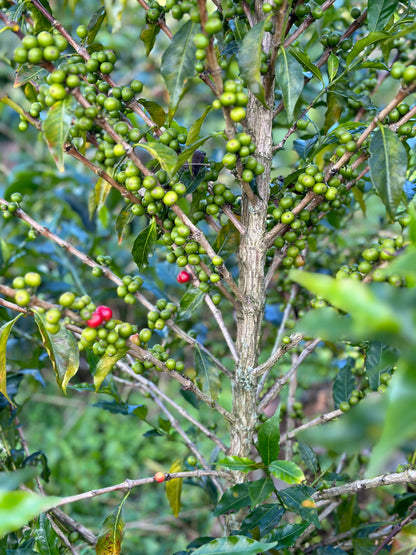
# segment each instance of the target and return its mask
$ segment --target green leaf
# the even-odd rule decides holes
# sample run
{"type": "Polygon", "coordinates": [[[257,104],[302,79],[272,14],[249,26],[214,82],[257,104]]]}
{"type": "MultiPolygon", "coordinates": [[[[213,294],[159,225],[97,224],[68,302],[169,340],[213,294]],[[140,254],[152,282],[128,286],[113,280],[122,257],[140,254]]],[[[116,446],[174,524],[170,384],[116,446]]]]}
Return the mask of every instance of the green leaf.
{"type": "Polygon", "coordinates": [[[231,221],[228,221],[219,231],[216,239],[213,245],[215,252],[225,260],[231,255],[237,252],[241,237],[240,234],[231,221]]]}
{"type": "Polygon", "coordinates": [[[318,528],[320,527],[317,510],[314,502],[311,498],[311,496],[314,492],[313,488],[310,488],[302,485],[298,485],[278,491],[278,496],[286,508],[291,511],[296,513],[304,519],[313,524],[318,528]]]}
{"type": "Polygon", "coordinates": [[[299,455],[302,461],[308,469],[316,475],[319,471],[320,467],[318,458],[316,454],[313,450],[308,444],[298,440],[299,455]]]}
{"type": "Polygon", "coordinates": [[[94,193],[95,191],[95,199],[96,209],[99,210],[102,208],[105,203],[106,199],[112,188],[110,184],[101,178],[100,177],[95,186],[94,193]]]}
{"type": "Polygon", "coordinates": [[[292,121],[295,106],[303,90],[304,84],[304,79],[303,70],[301,65],[294,56],[281,47],[279,56],[276,63],[276,77],[278,85],[282,91],[283,99],[288,121],[292,121]]]}
{"type": "Polygon", "coordinates": [[[166,114],[162,107],[158,103],[142,98],[141,97],[138,101],[148,112],[151,118],[159,128],[165,123],[166,119],[166,114]]]}
{"type": "MultiPolygon", "coordinates": [[[[386,276],[398,273],[406,279],[408,287],[414,287],[416,284],[416,267],[414,263],[416,259],[416,245],[411,245],[406,247],[406,250],[399,255],[385,268],[383,270],[386,276]]],[[[409,230],[409,238],[411,241],[411,230],[409,230]]],[[[407,229],[409,229],[409,225],[407,229]]]]}
{"type": "Polygon", "coordinates": [[[397,368],[390,382],[387,394],[388,401],[388,405],[384,420],[384,425],[381,438],[372,451],[369,465],[366,474],[368,476],[373,476],[386,467],[386,463],[397,448],[402,445],[407,440],[415,438],[416,402],[416,374],[414,370],[415,362],[415,354],[411,352],[409,357],[402,356],[397,363],[397,368]]]}
{"type": "Polygon", "coordinates": [[[156,38],[161,28],[157,25],[153,25],[149,24],[149,27],[143,29],[140,35],[140,38],[144,44],[146,48],[146,56],[149,56],[154,46],[156,38]]]}
{"type": "MultiPolygon", "coordinates": [[[[40,32],[44,30],[49,31],[51,27],[51,24],[47,17],[34,5],[31,3],[28,7],[32,17],[34,25],[34,31],[37,36],[40,32]]],[[[48,0],[39,0],[40,4],[52,15],[52,10],[49,4],[48,0]]]]}
{"type": "Polygon", "coordinates": [[[258,433],[258,450],[263,462],[266,466],[277,459],[280,451],[280,447],[279,443],[280,439],[280,410],[277,410],[272,417],[262,424],[258,433]]]}
{"type": "Polygon", "coordinates": [[[384,373],[390,373],[396,364],[399,357],[399,352],[395,348],[377,341],[374,341],[369,344],[366,355],[365,362],[365,370],[369,381],[369,385],[372,390],[376,391],[381,382],[379,377],[384,373]]]}
{"type": "Polygon", "coordinates": [[[299,524],[287,524],[281,527],[277,528],[266,537],[267,541],[277,541],[276,549],[281,549],[294,546],[298,537],[304,532],[309,525],[309,522],[303,522],[299,524]]]}
{"type": "Polygon", "coordinates": [[[198,288],[190,288],[183,296],[180,301],[177,319],[178,322],[188,319],[193,313],[202,303],[206,294],[198,288]]]}
{"type": "Polygon", "coordinates": [[[251,504],[249,493],[249,483],[242,483],[234,486],[225,491],[213,512],[213,516],[218,516],[223,514],[227,514],[236,512],[242,508],[251,504]]]}
{"type": "Polygon", "coordinates": [[[390,219],[393,220],[395,213],[403,194],[403,187],[406,181],[407,161],[407,153],[403,144],[398,138],[395,133],[386,127],[380,125],[373,135],[369,148],[370,154],[369,164],[371,181],[385,206],[390,219]]]}
{"type": "Polygon", "coordinates": [[[202,391],[210,396],[214,400],[218,399],[220,391],[220,381],[217,367],[211,357],[199,349],[198,345],[196,345],[195,356],[195,368],[197,375],[197,379],[202,382],[202,391]]]}
{"type": "Polygon", "coordinates": [[[149,142],[147,143],[139,143],[134,146],[142,148],[149,152],[154,158],[158,160],[163,170],[165,170],[172,177],[177,164],[177,156],[175,151],[167,146],[161,143],[155,142],[149,142]]]}
{"type": "Polygon", "coordinates": [[[327,275],[317,274],[296,270],[291,270],[290,275],[291,279],[329,302],[337,308],[351,314],[355,332],[366,336],[370,332],[397,333],[400,329],[400,322],[397,315],[389,305],[376,296],[368,284],[354,281],[350,279],[337,280],[327,275]]]}
{"type": "Polygon", "coordinates": [[[268,466],[269,471],[277,478],[284,481],[289,484],[298,484],[304,480],[306,480],[302,470],[292,461],[277,460],[272,462],[268,466]]]}
{"type": "Polygon", "coordinates": [[[256,555],[274,547],[277,543],[267,543],[261,542],[242,536],[228,536],[230,537],[216,539],[208,543],[193,551],[191,555],[227,555],[231,554],[240,555],[256,555]]]}
{"type": "Polygon", "coordinates": [[[246,516],[241,525],[239,532],[245,535],[250,532],[257,537],[262,538],[274,529],[279,522],[286,511],[279,503],[268,503],[258,507],[246,516]]]}
{"type": "Polygon", "coordinates": [[[38,65],[26,64],[22,64],[17,70],[15,76],[15,80],[13,86],[15,88],[19,87],[31,81],[37,81],[43,79],[49,72],[44,68],[38,65]]]}
{"type": "Polygon", "coordinates": [[[125,356],[128,351],[127,346],[125,348],[118,350],[115,355],[110,355],[105,353],[100,359],[97,364],[96,371],[94,375],[94,384],[96,391],[99,389],[102,383],[106,377],[111,371],[117,362],[125,356]]]}
{"type": "Polygon", "coordinates": [[[211,138],[223,134],[219,132],[215,132],[208,135],[200,139],[185,149],[178,155],[177,159],[177,163],[173,173],[175,173],[184,165],[187,160],[189,160],[193,153],[203,145],[207,140],[211,138]]]}
{"type": "Polygon", "coordinates": [[[344,402],[348,402],[352,392],[355,388],[356,382],[352,370],[354,366],[355,362],[353,359],[348,359],[346,363],[339,371],[333,383],[333,394],[334,404],[335,408],[339,408],[339,405],[344,402]]]}
{"type": "Polygon", "coordinates": [[[273,481],[269,478],[261,478],[263,479],[256,480],[249,483],[249,494],[252,508],[262,503],[268,499],[274,490],[274,485],[273,481]]]}
{"type": "Polygon", "coordinates": [[[398,4],[398,0],[368,0],[368,9],[367,13],[368,29],[370,32],[375,31],[381,31],[386,25],[393,14],[398,4]]]}
{"type": "Polygon", "coordinates": [[[12,405],[12,402],[9,397],[7,393],[6,362],[6,356],[7,342],[12,328],[15,323],[22,315],[21,313],[12,320],[4,324],[0,328],[0,392],[12,405]]]}
{"type": "Polygon", "coordinates": [[[117,217],[115,224],[115,228],[117,232],[118,239],[118,243],[121,244],[126,227],[129,225],[134,218],[131,208],[131,204],[129,204],[120,211],[117,217]]]}
{"type": "Polygon", "coordinates": [[[132,251],[132,255],[134,260],[140,271],[147,266],[149,258],[153,252],[157,237],[157,230],[156,221],[154,217],[153,217],[151,222],[146,228],[142,230],[136,238],[133,245],[132,251]]]}
{"type": "Polygon", "coordinates": [[[307,71],[309,71],[318,79],[324,84],[324,81],[320,69],[315,65],[311,61],[308,55],[304,52],[298,48],[289,47],[289,53],[301,63],[307,71]]]}
{"type": "Polygon", "coordinates": [[[49,110],[43,123],[43,134],[49,149],[60,172],[64,172],[64,164],[63,160],[64,154],[64,146],[72,121],[72,112],[73,98],[71,95],[61,101],[58,101],[53,104],[49,110]]]}
{"type": "Polygon", "coordinates": [[[93,14],[87,26],[88,33],[86,39],[87,44],[92,44],[106,16],[105,6],[102,6],[93,14]]]}
{"type": "MultiPolygon", "coordinates": [[[[176,479],[168,480],[166,483],[166,493],[169,504],[175,517],[178,517],[181,507],[181,495],[183,479],[181,477],[176,479]]],[[[174,462],[169,470],[169,473],[175,473],[180,472],[182,468],[181,459],[177,458],[174,462]]]]}
{"type": "Polygon", "coordinates": [[[262,42],[265,26],[268,21],[268,17],[252,27],[245,35],[238,53],[238,62],[241,77],[251,91],[266,109],[267,105],[265,101],[264,90],[261,80],[261,75],[260,71],[262,50],[262,42]]]}
{"type": "Polygon", "coordinates": [[[79,366],[79,351],[76,339],[73,334],[62,325],[58,333],[54,334],[49,333],[45,326],[45,316],[33,309],[34,317],[50,360],[56,375],[57,383],[65,394],[66,388],[71,378],[77,373],[79,366]]]}
{"type": "Polygon", "coordinates": [[[96,547],[95,547],[97,555],[119,555],[121,551],[125,525],[122,516],[122,511],[123,505],[130,492],[128,492],[118,506],[104,521],[97,539],[96,547]]]}
{"type": "Polygon", "coordinates": [[[339,121],[341,114],[342,110],[342,106],[336,94],[330,88],[327,93],[327,108],[325,114],[324,131],[327,132],[335,124],[339,121]]]}
{"type": "Polygon", "coordinates": [[[347,69],[360,53],[368,46],[372,45],[376,43],[384,40],[390,37],[389,33],[381,32],[371,32],[366,36],[356,42],[353,48],[346,58],[346,65],[347,69]]]}
{"type": "Polygon", "coordinates": [[[40,473],[39,468],[33,466],[29,466],[18,470],[3,472],[0,473],[0,491],[6,490],[7,491],[11,491],[19,488],[20,485],[28,482],[34,478],[40,473]]]}
{"type": "Polygon", "coordinates": [[[221,465],[233,470],[238,470],[247,473],[256,469],[262,466],[250,459],[245,457],[231,456],[226,456],[226,457],[216,462],[217,465],[221,465]]]}
{"type": "Polygon", "coordinates": [[[44,513],[39,516],[37,529],[35,531],[36,546],[39,554],[44,555],[59,555],[59,540],[57,535],[55,531],[52,527],[51,523],[44,513]]]}
{"type": "Polygon", "coordinates": [[[205,109],[202,115],[190,126],[189,131],[187,135],[186,145],[184,146],[188,147],[197,141],[199,136],[202,125],[208,115],[212,109],[212,105],[208,105],[205,109]]]}
{"type": "Polygon", "coordinates": [[[328,75],[331,83],[333,81],[336,76],[338,70],[339,64],[339,58],[332,52],[331,52],[327,62],[328,68],[328,75]]]}
{"type": "Polygon", "coordinates": [[[193,37],[199,28],[199,24],[188,21],[176,32],[171,41],[169,46],[164,53],[162,58],[160,71],[164,80],[170,96],[169,117],[169,121],[171,121],[184,92],[188,80],[192,78],[195,74],[195,54],[196,48],[193,42],[193,37]]]}
{"type": "Polygon", "coordinates": [[[0,537],[18,530],[38,515],[54,506],[59,502],[61,498],[49,496],[40,496],[28,491],[0,491],[0,537]]]}

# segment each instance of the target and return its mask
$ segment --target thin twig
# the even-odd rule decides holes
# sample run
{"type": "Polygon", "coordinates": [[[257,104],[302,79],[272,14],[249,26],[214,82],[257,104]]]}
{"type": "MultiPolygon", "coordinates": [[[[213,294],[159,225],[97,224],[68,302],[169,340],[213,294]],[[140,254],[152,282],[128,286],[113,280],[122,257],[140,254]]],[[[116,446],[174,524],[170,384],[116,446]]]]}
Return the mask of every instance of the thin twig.
{"type": "Polygon", "coordinates": [[[295,333],[290,336],[290,343],[280,346],[272,356],[262,364],[252,370],[253,377],[257,377],[261,375],[268,370],[273,367],[276,362],[287,352],[297,345],[301,341],[303,340],[304,336],[299,333],[295,333]]]}
{"type": "Polygon", "coordinates": [[[212,299],[209,295],[205,295],[205,302],[209,308],[216,321],[221,332],[226,342],[231,354],[233,358],[236,363],[238,362],[238,356],[233,339],[232,339],[223,319],[221,311],[217,307],[214,303],[212,299]]]}
{"type": "Polygon", "coordinates": [[[416,505],[414,502],[410,507],[410,509],[413,508],[409,515],[405,518],[400,523],[393,527],[392,531],[388,535],[385,539],[377,548],[372,555],[376,555],[381,552],[402,529],[405,526],[409,523],[413,521],[416,516],[416,505]]]}

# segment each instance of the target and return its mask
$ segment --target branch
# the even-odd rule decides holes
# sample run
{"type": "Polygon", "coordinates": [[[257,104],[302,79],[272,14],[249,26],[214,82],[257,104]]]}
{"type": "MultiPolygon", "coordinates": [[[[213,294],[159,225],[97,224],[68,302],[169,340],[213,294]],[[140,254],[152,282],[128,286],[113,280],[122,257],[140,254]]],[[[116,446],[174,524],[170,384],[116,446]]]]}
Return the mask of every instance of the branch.
{"type": "Polygon", "coordinates": [[[294,429],[288,433],[284,434],[281,438],[280,442],[283,444],[287,441],[295,438],[296,434],[299,432],[309,428],[314,427],[321,424],[326,423],[342,415],[344,413],[339,409],[330,412],[322,415],[294,429]]]}
{"type": "MultiPolygon", "coordinates": [[[[163,18],[160,18],[156,23],[160,28],[160,29],[164,31],[170,40],[171,39],[173,38],[173,35],[169,28],[166,24],[163,18]]],[[[145,0],[137,0],[137,1],[145,10],[149,10],[150,8],[146,2],[145,0]]]]}
{"type": "MultiPolygon", "coordinates": [[[[216,321],[225,340],[233,358],[236,363],[238,362],[238,354],[236,350],[234,342],[230,335],[226,326],[223,319],[221,311],[217,307],[209,295],[205,295],[205,302],[208,306],[216,321]]],[[[233,377],[230,374],[229,377],[233,377]]]]}
{"type": "Polygon", "coordinates": [[[294,347],[301,341],[302,341],[304,337],[301,333],[292,334],[290,343],[280,346],[270,358],[266,361],[257,367],[253,369],[251,373],[253,377],[258,377],[268,370],[272,368],[277,361],[287,352],[294,347]]]}
{"type": "MultiPolygon", "coordinates": [[[[53,509],[71,503],[93,498],[117,491],[127,491],[132,489],[132,488],[156,482],[154,476],[136,480],[130,480],[128,479],[121,483],[104,488],[89,491],[79,494],[62,498],[54,505],[53,509]]],[[[181,478],[199,478],[205,476],[214,476],[226,479],[230,477],[227,472],[216,470],[196,470],[169,474],[165,473],[165,481],[181,478]]]]}
{"type": "Polygon", "coordinates": [[[318,491],[311,496],[315,500],[328,499],[339,496],[343,494],[352,494],[372,488],[391,485],[400,484],[416,483],[416,470],[412,469],[408,469],[400,473],[385,474],[369,479],[357,480],[348,484],[318,491]]]}
{"type": "Polygon", "coordinates": [[[392,530],[381,544],[377,548],[372,555],[376,555],[382,551],[384,547],[386,547],[390,542],[402,529],[406,525],[412,521],[416,516],[416,504],[414,503],[409,507],[413,509],[410,514],[398,524],[394,526],[392,530]]]}

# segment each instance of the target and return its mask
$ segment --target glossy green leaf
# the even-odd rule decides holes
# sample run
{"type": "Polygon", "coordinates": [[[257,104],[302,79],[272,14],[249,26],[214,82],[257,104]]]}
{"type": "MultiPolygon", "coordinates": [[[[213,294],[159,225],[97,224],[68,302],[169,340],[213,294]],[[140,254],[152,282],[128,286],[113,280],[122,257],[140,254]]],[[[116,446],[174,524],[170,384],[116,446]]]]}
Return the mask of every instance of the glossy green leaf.
{"type": "Polygon", "coordinates": [[[238,62],[241,77],[251,91],[262,104],[267,108],[264,93],[264,89],[261,80],[261,75],[260,71],[262,50],[262,42],[264,31],[264,27],[269,19],[264,19],[252,27],[245,35],[239,50],[238,57],[238,62]]]}
{"type": "Polygon", "coordinates": [[[202,384],[202,391],[210,396],[214,400],[218,399],[220,391],[220,380],[217,366],[215,364],[212,358],[203,351],[199,349],[198,345],[195,346],[195,368],[198,380],[200,380],[202,384]]]}
{"type": "Polygon", "coordinates": [[[166,120],[166,114],[162,107],[158,103],[142,98],[137,101],[146,109],[154,123],[159,127],[163,126],[166,120]]]}
{"type": "Polygon", "coordinates": [[[339,58],[332,52],[331,52],[328,59],[327,63],[328,69],[328,75],[331,83],[334,80],[337,74],[339,65],[339,58]]]}
{"type": "Polygon", "coordinates": [[[277,541],[276,549],[281,549],[291,547],[295,545],[297,539],[306,529],[309,525],[309,523],[305,521],[299,524],[287,524],[283,526],[277,528],[270,533],[265,539],[268,541],[277,541]]]}
{"type": "Polygon", "coordinates": [[[12,403],[7,393],[7,386],[6,357],[7,342],[12,328],[15,323],[23,314],[18,314],[14,319],[4,324],[0,328],[0,393],[4,395],[9,402],[12,403]]]}
{"type": "Polygon", "coordinates": [[[191,555],[227,555],[231,554],[240,555],[256,555],[274,547],[276,543],[267,543],[261,542],[242,536],[228,536],[230,537],[216,539],[208,543],[193,551],[191,555]]]}
{"type": "Polygon", "coordinates": [[[21,86],[32,81],[37,81],[42,79],[48,75],[48,71],[44,68],[38,65],[26,64],[22,64],[17,70],[15,76],[15,80],[13,86],[16,88],[21,86]]]}
{"type": "Polygon", "coordinates": [[[231,255],[237,252],[241,237],[239,231],[235,227],[231,221],[228,221],[219,231],[216,239],[213,245],[215,252],[225,260],[231,255]]]}
{"type": "Polygon", "coordinates": [[[251,502],[249,494],[249,483],[241,483],[232,487],[225,491],[213,512],[214,517],[224,514],[234,513],[244,507],[248,506],[251,502]]]}
{"type": "Polygon", "coordinates": [[[380,31],[384,29],[390,18],[393,14],[398,4],[398,0],[368,0],[368,9],[367,13],[368,29],[370,32],[375,31],[380,31]]]}
{"type": "Polygon", "coordinates": [[[128,495],[128,493],[116,508],[103,522],[95,547],[97,555],[119,555],[121,551],[125,525],[122,516],[122,511],[123,505],[128,495]]]}
{"type": "Polygon", "coordinates": [[[152,218],[152,220],[148,226],[139,233],[134,242],[132,250],[132,255],[134,260],[140,271],[147,266],[149,258],[153,253],[157,237],[157,228],[155,218],[152,218]]]}
{"type": "MultiPolygon", "coordinates": [[[[181,507],[181,495],[183,479],[181,477],[176,479],[168,480],[166,483],[166,493],[169,504],[175,517],[178,517],[181,507]]],[[[182,468],[181,459],[177,458],[174,462],[170,468],[168,473],[175,473],[180,472],[182,468]]]]}
{"type": "Polygon", "coordinates": [[[314,502],[311,498],[311,496],[314,492],[313,488],[301,485],[297,485],[278,491],[278,496],[286,508],[291,511],[296,513],[304,519],[313,524],[318,528],[320,527],[317,510],[314,502]]]}
{"type": "Polygon", "coordinates": [[[199,307],[203,302],[205,295],[199,288],[189,288],[180,301],[177,319],[178,322],[188,319],[199,307]]]}
{"type": "Polygon", "coordinates": [[[306,467],[312,472],[316,475],[319,471],[320,467],[318,458],[316,454],[312,448],[308,444],[301,441],[298,441],[299,456],[306,467]]]}
{"type": "Polygon", "coordinates": [[[58,333],[54,334],[49,333],[45,326],[45,316],[33,309],[35,319],[45,347],[48,353],[50,361],[56,374],[57,383],[65,394],[66,388],[71,378],[77,373],[79,366],[79,351],[76,339],[73,334],[62,325],[58,333]]]}
{"type": "Polygon", "coordinates": [[[227,456],[222,459],[216,462],[217,465],[221,465],[233,470],[238,470],[247,473],[256,469],[259,468],[259,464],[252,460],[246,457],[231,456],[227,456]]]}
{"type": "Polygon", "coordinates": [[[397,315],[390,306],[375,295],[369,285],[349,279],[337,280],[327,275],[310,273],[297,270],[291,270],[290,275],[291,279],[329,302],[337,308],[350,314],[353,320],[354,328],[357,334],[367,334],[375,331],[397,333],[400,329],[400,322],[397,315]]]}
{"type": "Polygon", "coordinates": [[[380,376],[384,373],[390,373],[396,364],[399,357],[399,352],[395,348],[378,341],[374,341],[369,344],[366,355],[365,362],[365,369],[369,382],[370,388],[375,391],[381,383],[380,376]]]}
{"type": "MultiPolygon", "coordinates": [[[[51,27],[51,24],[49,20],[35,5],[31,3],[28,7],[32,17],[34,26],[34,31],[36,35],[44,30],[49,31],[51,27]]],[[[39,0],[39,2],[52,16],[52,10],[48,1],[49,0],[39,0]]]]}
{"type": "Polygon", "coordinates": [[[44,138],[59,170],[59,171],[64,172],[64,146],[72,121],[72,115],[73,97],[69,96],[63,100],[55,102],[50,108],[42,125],[44,138]]]}
{"type": "Polygon", "coordinates": [[[252,508],[262,503],[268,499],[274,490],[274,484],[271,478],[263,478],[262,479],[256,480],[249,483],[249,494],[252,508]]]}
{"type": "MultiPolygon", "coordinates": [[[[415,263],[416,257],[416,245],[410,245],[406,247],[405,251],[401,253],[385,268],[383,270],[386,276],[389,276],[396,273],[405,278],[408,287],[412,287],[416,286],[416,267],[415,263]]],[[[410,232],[409,234],[409,240],[410,238],[410,232]]]]}
{"type": "Polygon", "coordinates": [[[261,426],[258,433],[258,450],[264,464],[267,466],[273,461],[277,460],[280,450],[280,410],[277,410],[272,417],[271,417],[265,422],[261,426]]]}
{"type": "Polygon", "coordinates": [[[201,128],[207,116],[212,110],[212,105],[208,105],[205,109],[203,113],[197,120],[193,122],[189,129],[187,136],[186,145],[184,146],[188,147],[192,145],[197,141],[200,133],[201,128]]]}
{"type": "Polygon", "coordinates": [[[106,11],[104,6],[102,6],[93,14],[87,26],[88,33],[86,40],[87,44],[92,44],[106,16],[106,11]]]}
{"type": "Polygon", "coordinates": [[[311,72],[316,78],[320,80],[323,85],[324,81],[320,70],[317,66],[313,64],[308,55],[308,54],[297,48],[290,47],[289,52],[293,57],[297,59],[297,61],[303,65],[305,70],[311,72]]]}
{"type": "Polygon", "coordinates": [[[369,160],[369,164],[371,181],[385,206],[390,219],[393,220],[397,208],[402,197],[404,184],[406,180],[407,162],[407,153],[404,146],[395,133],[388,128],[380,125],[373,135],[369,149],[371,155],[369,160]]]}
{"type": "Polygon", "coordinates": [[[105,203],[106,199],[108,195],[112,189],[112,186],[106,181],[101,178],[100,177],[95,186],[94,193],[95,191],[95,199],[96,209],[99,210],[102,208],[105,203]]]}
{"type": "Polygon", "coordinates": [[[390,382],[387,394],[388,401],[388,405],[384,420],[384,425],[381,438],[372,451],[369,465],[366,474],[369,476],[374,476],[384,469],[386,469],[386,465],[395,449],[403,445],[406,440],[415,439],[416,435],[415,425],[416,417],[416,374],[414,370],[415,357],[413,352],[411,357],[402,356],[397,363],[397,368],[390,382]]]}
{"type": "Polygon", "coordinates": [[[55,505],[60,501],[60,497],[44,496],[40,496],[28,491],[0,491],[0,537],[10,533],[19,529],[41,513],[49,509],[55,505]]]}
{"type": "Polygon", "coordinates": [[[349,53],[346,59],[346,65],[348,69],[352,62],[356,60],[357,56],[367,47],[376,43],[384,40],[390,37],[389,33],[381,32],[371,32],[366,36],[355,43],[353,49],[349,53]]]}
{"type": "Polygon", "coordinates": [[[168,47],[162,57],[160,70],[170,96],[169,115],[169,121],[171,121],[184,92],[186,87],[187,81],[195,75],[195,52],[196,48],[193,42],[193,37],[200,25],[188,20],[174,35],[168,47]]]}
{"type": "Polygon", "coordinates": [[[104,380],[114,367],[116,363],[124,357],[128,351],[127,347],[117,351],[115,355],[111,355],[105,354],[102,356],[97,364],[96,371],[94,375],[94,385],[96,390],[98,390],[104,380]]]}
{"type": "Polygon", "coordinates": [[[277,58],[276,67],[276,78],[278,85],[282,92],[284,104],[286,111],[288,121],[292,121],[295,106],[303,90],[304,84],[304,80],[303,69],[301,65],[294,56],[293,56],[283,48],[281,48],[279,57],[277,58]]]}
{"type": "Polygon", "coordinates": [[[355,362],[353,359],[348,359],[346,363],[339,371],[333,383],[333,394],[334,404],[335,408],[339,408],[339,405],[344,402],[348,402],[352,392],[355,388],[356,383],[355,378],[352,372],[355,362]]]}
{"type": "Polygon", "coordinates": [[[35,535],[36,543],[37,550],[40,555],[59,555],[59,540],[57,535],[55,531],[52,527],[51,523],[43,512],[39,517],[37,527],[35,531],[35,535]]]}
{"type": "Polygon", "coordinates": [[[144,44],[146,49],[146,57],[150,54],[153,49],[155,42],[157,36],[160,30],[159,26],[155,24],[149,24],[148,28],[143,29],[140,35],[140,38],[144,44]]]}
{"type": "Polygon", "coordinates": [[[252,532],[253,536],[255,532],[257,537],[262,538],[274,529],[280,521],[286,511],[279,503],[266,503],[266,504],[259,506],[246,516],[241,525],[239,532],[245,534],[252,532]]]}
{"type": "Polygon", "coordinates": [[[306,480],[302,470],[292,461],[277,460],[272,462],[268,465],[269,471],[277,478],[289,484],[298,484],[304,480],[306,480]]]}
{"type": "Polygon", "coordinates": [[[131,205],[129,204],[120,211],[117,217],[115,224],[115,228],[117,232],[118,239],[118,243],[121,244],[125,231],[128,225],[132,222],[135,217],[131,210],[131,205]]]}
{"type": "Polygon", "coordinates": [[[177,156],[175,151],[167,146],[161,143],[157,142],[149,142],[147,143],[141,143],[135,144],[136,148],[142,148],[149,152],[160,164],[163,170],[165,170],[171,177],[177,164],[177,156]]]}

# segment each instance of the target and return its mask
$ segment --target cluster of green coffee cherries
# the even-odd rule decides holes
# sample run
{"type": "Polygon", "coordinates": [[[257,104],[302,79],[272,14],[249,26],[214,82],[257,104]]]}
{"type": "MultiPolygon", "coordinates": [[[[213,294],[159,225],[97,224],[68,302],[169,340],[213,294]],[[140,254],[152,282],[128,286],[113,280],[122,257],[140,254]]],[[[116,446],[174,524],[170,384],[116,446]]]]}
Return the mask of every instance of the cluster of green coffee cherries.
{"type": "Polygon", "coordinates": [[[0,205],[0,209],[3,217],[6,221],[12,218],[19,206],[23,198],[21,193],[16,192],[11,194],[10,199],[7,205],[4,204],[0,205]]]}
{"type": "Polygon", "coordinates": [[[66,49],[68,45],[67,41],[56,29],[54,32],[42,31],[37,35],[29,34],[25,35],[22,40],[21,45],[16,48],[13,55],[14,61],[19,64],[29,63],[30,64],[39,64],[44,61],[49,62],[57,61],[60,57],[62,52],[66,49]]]}
{"type": "Polygon", "coordinates": [[[224,91],[219,98],[215,99],[212,104],[214,109],[219,109],[222,107],[226,107],[230,109],[230,117],[235,122],[240,122],[246,118],[246,107],[248,103],[248,97],[244,90],[242,83],[232,80],[227,80],[224,84],[224,91]]]}
{"type": "Polygon", "coordinates": [[[31,292],[32,292],[41,285],[41,277],[39,273],[35,272],[29,272],[22,276],[18,276],[13,279],[12,286],[15,291],[14,296],[14,300],[17,305],[22,307],[26,306],[30,303],[31,299],[31,292]]]}
{"type": "MultiPolygon", "coordinates": [[[[400,274],[396,273],[388,275],[383,267],[378,267],[382,264],[392,260],[396,257],[397,250],[402,248],[405,244],[403,236],[400,235],[394,239],[392,238],[380,238],[378,242],[365,249],[362,253],[363,260],[356,265],[350,267],[346,265],[342,266],[336,274],[336,279],[343,279],[347,278],[354,279],[359,281],[366,275],[371,273],[371,280],[378,282],[387,282],[397,287],[405,286],[406,282],[400,274]]],[[[400,219],[402,224],[408,225],[410,219],[407,215],[400,219]]]]}
{"type": "Polygon", "coordinates": [[[236,167],[238,160],[242,162],[243,170],[241,176],[244,181],[249,183],[257,176],[262,174],[264,171],[264,166],[256,160],[256,158],[252,155],[256,150],[256,146],[252,141],[251,136],[244,132],[242,132],[237,134],[234,138],[227,141],[226,146],[227,153],[223,157],[222,161],[225,167],[231,170],[236,167]]]}
{"type": "Polygon", "coordinates": [[[173,303],[166,300],[162,298],[157,301],[155,308],[147,313],[147,323],[148,329],[153,330],[155,329],[160,331],[165,328],[166,321],[172,319],[175,315],[177,311],[177,306],[173,303]]]}
{"type": "Polygon", "coordinates": [[[126,275],[122,277],[122,284],[118,286],[116,290],[118,297],[122,298],[126,304],[132,305],[135,304],[137,299],[134,295],[140,288],[143,283],[143,279],[139,276],[134,276],[126,275]]]}
{"type": "MultiPolygon", "coordinates": [[[[183,372],[185,367],[183,361],[177,361],[169,355],[169,354],[162,345],[156,344],[148,349],[149,353],[155,358],[165,364],[168,370],[175,370],[179,372],[183,372]]],[[[138,374],[142,374],[147,371],[156,370],[160,370],[152,361],[148,360],[142,361],[136,361],[132,366],[133,371],[138,374]]]]}

